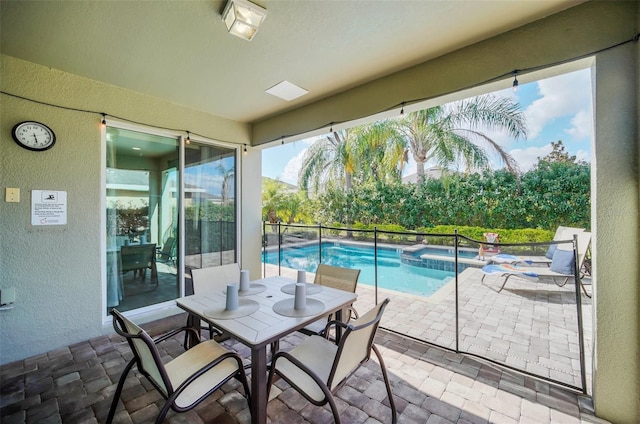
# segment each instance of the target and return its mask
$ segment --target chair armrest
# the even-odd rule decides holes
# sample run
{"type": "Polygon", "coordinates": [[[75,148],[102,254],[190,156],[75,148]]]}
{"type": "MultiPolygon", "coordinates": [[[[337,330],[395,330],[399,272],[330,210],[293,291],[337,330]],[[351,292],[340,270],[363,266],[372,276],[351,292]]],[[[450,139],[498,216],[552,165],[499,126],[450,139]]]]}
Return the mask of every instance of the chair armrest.
{"type": "Polygon", "coordinates": [[[337,320],[330,320],[325,326],[324,330],[323,330],[321,335],[325,337],[325,339],[329,339],[329,335],[331,327],[335,326],[339,326],[345,329],[349,327],[349,325],[341,321],[337,320]]]}
{"type": "Polygon", "coordinates": [[[357,311],[353,306],[349,306],[348,308],[350,315],[349,319],[353,318],[354,319],[358,319],[359,317],[359,315],[357,311]]]}

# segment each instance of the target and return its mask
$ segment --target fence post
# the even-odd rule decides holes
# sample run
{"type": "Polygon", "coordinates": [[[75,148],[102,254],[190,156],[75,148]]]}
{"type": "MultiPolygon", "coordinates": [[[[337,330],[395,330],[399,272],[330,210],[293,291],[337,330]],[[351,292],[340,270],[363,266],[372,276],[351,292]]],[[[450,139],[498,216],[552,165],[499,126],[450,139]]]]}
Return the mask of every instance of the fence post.
{"type": "Polygon", "coordinates": [[[378,226],[374,227],[374,287],[375,301],[375,305],[379,304],[378,303],[378,269],[377,246],[377,227],[378,226]]]}
{"type": "Polygon", "coordinates": [[[458,236],[458,230],[454,228],[454,256],[455,278],[455,316],[456,348],[456,352],[459,352],[459,290],[458,267],[458,245],[459,241],[458,236]]]}
{"type": "Polygon", "coordinates": [[[318,243],[319,253],[319,263],[322,263],[322,225],[318,223],[319,245],[318,243]]]}
{"type": "Polygon", "coordinates": [[[579,343],[580,367],[582,392],[587,395],[586,379],[584,342],[583,324],[581,288],[580,265],[578,255],[578,234],[573,234],[574,263],[576,303],[577,307],[577,319],[579,343]]]}

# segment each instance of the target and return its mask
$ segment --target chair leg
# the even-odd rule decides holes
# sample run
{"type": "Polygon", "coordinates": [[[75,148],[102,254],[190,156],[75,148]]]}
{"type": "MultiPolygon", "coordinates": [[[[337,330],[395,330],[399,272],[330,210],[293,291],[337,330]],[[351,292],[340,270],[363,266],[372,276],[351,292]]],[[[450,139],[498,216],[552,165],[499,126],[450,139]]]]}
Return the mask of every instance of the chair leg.
{"type": "Polygon", "coordinates": [[[388,396],[390,404],[392,411],[392,424],[397,424],[397,412],[396,408],[391,389],[391,387],[386,368],[381,354],[375,344],[372,344],[372,348],[378,358],[381,369],[385,383],[388,396]]]}
{"type": "Polygon", "coordinates": [[[331,393],[329,392],[326,396],[332,412],[334,419],[334,423],[337,424],[341,424],[341,419],[338,412],[337,406],[331,393]]]}
{"type": "Polygon", "coordinates": [[[112,403],[110,407],[107,419],[105,423],[107,424],[111,424],[114,417],[118,402],[127,376],[130,371],[135,363],[135,359],[132,359],[127,365],[123,371],[117,386],[112,403]]]}
{"type": "Polygon", "coordinates": [[[170,408],[175,399],[174,397],[170,397],[165,403],[155,421],[156,424],[161,424],[164,420],[164,419],[170,408]]]}

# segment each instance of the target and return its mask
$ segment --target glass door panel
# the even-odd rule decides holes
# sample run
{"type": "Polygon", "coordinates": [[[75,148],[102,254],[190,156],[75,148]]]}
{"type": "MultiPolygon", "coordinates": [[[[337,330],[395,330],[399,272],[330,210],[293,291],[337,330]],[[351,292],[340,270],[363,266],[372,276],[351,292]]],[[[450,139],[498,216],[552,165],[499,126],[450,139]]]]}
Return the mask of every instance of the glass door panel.
{"type": "Polygon", "coordinates": [[[175,299],[180,295],[178,242],[179,173],[178,169],[179,139],[112,127],[107,127],[106,193],[106,216],[107,312],[112,308],[124,311],[145,307],[175,299]]]}
{"type": "Polygon", "coordinates": [[[192,140],[190,144],[185,144],[184,195],[185,233],[185,252],[184,269],[186,294],[192,294],[190,275],[190,269],[216,266],[237,262],[236,229],[236,185],[235,181],[236,163],[236,150],[207,144],[198,143],[192,140]]]}

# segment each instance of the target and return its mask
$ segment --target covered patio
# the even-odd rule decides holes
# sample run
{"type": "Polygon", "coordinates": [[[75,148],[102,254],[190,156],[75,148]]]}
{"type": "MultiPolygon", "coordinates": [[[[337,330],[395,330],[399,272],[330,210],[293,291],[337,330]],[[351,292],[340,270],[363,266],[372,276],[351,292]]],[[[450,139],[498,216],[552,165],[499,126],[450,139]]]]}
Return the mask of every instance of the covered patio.
{"type": "MultiPolygon", "coordinates": [[[[0,167],[5,190],[22,195],[1,201],[0,290],[16,295],[0,314],[2,422],[101,422],[114,382],[129,354],[127,346],[113,335],[108,309],[106,179],[109,140],[106,129],[114,127],[173,139],[177,163],[164,159],[165,168],[154,168],[154,162],[136,158],[136,168],[179,169],[184,175],[188,150],[223,148],[234,158],[235,261],[254,276],[261,275],[261,150],[346,128],[355,124],[500,89],[511,89],[515,71],[522,84],[574,69],[591,69],[593,95],[592,162],[591,166],[591,232],[593,233],[592,318],[583,323],[593,331],[593,349],[587,353],[587,370],[592,372],[590,393],[596,415],[617,424],[639,422],[638,32],[640,31],[638,1],[401,2],[259,1],[270,11],[258,36],[249,43],[229,35],[220,17],[226,1],[149,2],[0,1],[2,50],[0,55],[0,167]],[[67,224],[46,226],[32,225],[32,193],[49,189],[67,193],[67,224]],[[12,142],[12,127],[34,120],[50,127],[58,137],[53,148],[35,153],[12,142]],[[264,91],[283,80],[301,84],[310,94],[289,102],[273,98],[264,91]]],[[[388,357],[398,399],[405,399],[401,419],[406,422],[568,422],[593,419],[574,393],[485,362],[382,331],[380,343],[388,357]],[[463,389],[480,383],[489,393],[463,389]]],[[[556,293],[543,299],[527,285],[510,284],[494,299],[491,279],[484,286],[467,286],[469,301],[459,311],[459,350],[503,357],[514,366],[546,369],[557,380],[575,380],[575,332],[555,334],[551,324],[574,318],[565,316],[556,293]],[[568,358],[541,365],[542,352],[568,358]],[[487,308],[492,297],[497,309],[487,308]]],[[[451,350],[453,328],[450,294],[441,302],[423,303],[408,297],[394,297],[383,325],[408,337],[426,337],[451,350]]],[[[341,396],[368,422],[385,422],[377,386],[353,379],[341,396]]],[[[154,395],[132,378],[121,422],[145,422],[156,407],[154,395]]],[[[153,325],[175,319],[174,324],[184,322],[172,299],[129,312],[133,321],[153,325]]],[[[270,413],[304,417],[309,408],[286,391],[271,402],[270,413]]],[[[176,285],[183,295],[188,281],[186,231],[178,231],[176,285]]],[[[241,401],[228,410],[243,423],[245,405],[241,401]]],[[[180,206],[187,199],[184,179],[176,198],[180,206]]],[[[374,298],[363,291],[359,297],[369,305],[374,298]]],[[[170,416],[174,422],[189,422],[189,416],[170,416]]],[[[218,407],[202,411],[207,421],[218,407]]],[[[211,399],[217,405],[227,397],[211,399]]]]}
{"type": "MultiPolygon", "coordinates": [[[[455,323],[449,298],[453,287],[449,286],[428,299],[392,291],[380,291],[377,296],[392,298],[376,339],[388,368],[401,423],[600,423],[607,422],[595,417],[590,396],[495,364],[479,356],[505,360],[509,364],[538,372],[546,368],[549,377],[579,385],[580,373],[576,358],[575,337],[561,331],[553,332],[556,323],[545,321],[540,308],[552,308],[551,317],[570,321],[575,318],[575,304],[552,301],[573,295],[571,288],[560,288],[545,284],[537,288],[525,281],[514,281],[511,288],[502,292],[503,301],[496,301],[493,282],[481,282],[481,273],[476,269],[469,269],[460,275],[459,284],[466,293],[461,302],[460,347],[473,354],[455,353],[455,323]],[[529,337],[524,339],[516,328],[537,313],[541,316],[534,322],[529,337]],[[427,333],[438,334],[437,342],[448,349],[415,340],[428,337],[427,333]],[[409,334],[415,339],[395,333],[409,334]]],[[[95,423],[104,422],[119,375],[132,355],[125,340],[115,334],[110,334],[5,365],[0,367],[2,422],[62,422],[95,423]]],[[[338,400],[345,423],[387,423],[390,419],[390,409],[377,363],[373,360],[356,372],[338,392],[338,400]]],[[[250,423],[249,409],[238,382],[229,383],[193,411],[183,414],[170,413],[166,422],[213,423],[250,423]]],[[[326,423],[332,420],[329,409],[311,405],[284,382],[278,382],[268,406],[270,423],[326,423]]],[[[127,383],[115,422],[126,423],[153,422],[163,399],[137,372],[127,383]]],[[[185,324],[186,314],[180,314],[144,325],[149,332],[156,335],[185,324]]],[[[375,302],[375,291],[368,286],[360,284],[355,309],[366,309],[375,302]]],[[[163,355],[168,359],[182,352],[182,338],[173,338],[161,345],[163,355]]],[[[307,337],[295,332],[281,342],[281,349],[289,349],[307,337]]],[[[222,342],[249,361],[250,351],[240,343],[229,340],[222,342]]],[[[590,358],[592,334],[586,330],[585,339],[590,358]]],[[[591,306],[584,304],[585,318],[589,323],[591,306]]],[[[294,278],[296,271],[284,268],[282,274],[294,278]]],[[[268,271],[277,272],[277,267],[272,266],[268,271]]]]}

